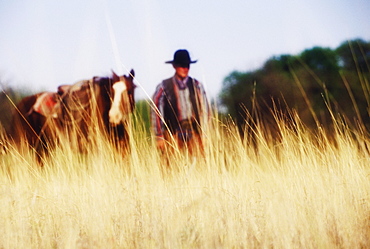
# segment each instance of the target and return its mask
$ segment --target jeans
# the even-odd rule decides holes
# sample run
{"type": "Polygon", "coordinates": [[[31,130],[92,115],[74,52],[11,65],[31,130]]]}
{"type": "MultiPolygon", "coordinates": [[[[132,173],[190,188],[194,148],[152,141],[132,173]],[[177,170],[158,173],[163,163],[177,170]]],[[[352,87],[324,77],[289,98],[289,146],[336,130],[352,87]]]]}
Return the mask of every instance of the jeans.
{"type": "Polygon", "coordinates": [[[193,133],[193,131],[189,130],[181,130],[177,132],[177,137],[178,139],[183,141],[184,142],[188,142],[192,139],[193,133]]]}

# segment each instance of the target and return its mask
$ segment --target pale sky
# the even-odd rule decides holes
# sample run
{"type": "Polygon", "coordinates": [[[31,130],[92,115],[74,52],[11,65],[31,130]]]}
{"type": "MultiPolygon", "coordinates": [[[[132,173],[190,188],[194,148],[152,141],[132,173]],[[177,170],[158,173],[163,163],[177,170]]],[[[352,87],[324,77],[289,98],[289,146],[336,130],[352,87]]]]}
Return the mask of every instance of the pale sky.
{"type": "Polygon", "coordinates": [[[136,73],[136,82],[140,87],[135,95],[139,99],[152,95],[157,84],[174,73],[173,68],[164,62],[173,58],[174,52],[178,49],[187,49],[193,59],[199,61],[191,66],[190,75],[203,82],[210,98],[217,97],[221,89],[223,78],[234,70],[247,71],[257,69],[269,58],[275,55],[288,54],[294,55],[314,46],[336,48],[344,41],[359,38],[370,41],[370,0],[261,0],[257,1],[245,0],[189,0],[185,1],[169,0],[32,0],[0,0],[0,81],[12,86],[24,87],[33,91],[55,91],[58,85],[69,84],[96,76],[110,76],[111,69],[120,74],[127,73],[132,67],[136,73]]]}

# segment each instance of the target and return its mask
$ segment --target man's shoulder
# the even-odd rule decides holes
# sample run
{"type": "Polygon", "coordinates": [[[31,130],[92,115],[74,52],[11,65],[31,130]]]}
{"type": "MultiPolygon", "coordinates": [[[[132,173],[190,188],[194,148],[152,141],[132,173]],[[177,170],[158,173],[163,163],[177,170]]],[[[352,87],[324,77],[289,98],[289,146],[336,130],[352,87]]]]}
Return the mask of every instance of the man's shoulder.
{"type": "Polygon", "coordinates": [[[193,82],[198,85],[201,85],[201,82],[194,78],[192,78],[193,82]]]}
{"type": "Polygon", "coordinates": [[[162,80],[159,84],[157,84],[156,88],[159,89],[159,88],[163,88],[165,84],[169,84],[167,83],[172,81],[172,78],[169,78],[167,79],[162,80]]]}
{"type": "MultiPolygon", "coordinates": [[[[171,78],[164,79],[158,86],[165,89],[170,88],[170,90],[173,86],[173,84],[174,80],[173,77],[169,77],[171,78]]],[[[202,83],[196,79],[194,78],[189,76],[188,79],[188,85],[189,83],[197,87],[202,87],[202,83]]]]}
{"type": "Polygon", "coordinates": [[[190,80],[191,84],[193,84],[195,87],[200,88],[202,87],[202,83],[198,80],[195,78],[189,77],[189,82],[190,80]]]}
{"type": "Polygon", "coordinates": [[[168,90],[173,88],[173,77],[171,77],[166,79],[165,79],[159,84],[164,90],[168,90]]]}
{"type": "Polygon", "coordinates": [[[173,82],[173,77],[169,77],[171,78],[164,79],[161,83],[163,85],[165,85],[173,82]]]}
{"type": "Polygon", "coordinates": [[[161,96],[166,92],[171,91],[172,88],[173,90],[172,82],[172,78],[168,78],[159,83],[156,87],[155,92],[153,96],[161,96]]]}

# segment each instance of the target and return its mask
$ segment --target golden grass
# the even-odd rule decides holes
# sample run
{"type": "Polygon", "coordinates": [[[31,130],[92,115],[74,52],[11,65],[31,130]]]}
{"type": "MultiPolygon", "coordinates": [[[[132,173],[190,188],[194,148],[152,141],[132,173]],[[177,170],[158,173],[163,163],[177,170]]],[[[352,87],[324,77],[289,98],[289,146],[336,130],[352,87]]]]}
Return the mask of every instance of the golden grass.
{"type": "Polygon", "coordinates": [[[313,134],[301,125],[297,117],[288,121],[278,120],[281,137],[278,141],[271,139],[260,126],[255,129],[256,147],[249,146],[237,136],[236,127],[231,123],[221,123],[218,119],[213,120],[213,127],[206,134],[206,158],[196,158],[177,152],[170,161],[171,170],[167,171],[151,140],[139,126],[132,131],[131,154],[124,158],[104,140],[99,137],[95,147],[84,155],[77,153],[69,148],[67,143],[56,148],[43,168],[38,167],[32,153],[27,151],[20,154],[11,148],[7,155],[1,155],[0,182],[0,248],[370,248],[370,173],[369,138],[337,121],[333,139],[329,139],[323,131],[313,134]]]}

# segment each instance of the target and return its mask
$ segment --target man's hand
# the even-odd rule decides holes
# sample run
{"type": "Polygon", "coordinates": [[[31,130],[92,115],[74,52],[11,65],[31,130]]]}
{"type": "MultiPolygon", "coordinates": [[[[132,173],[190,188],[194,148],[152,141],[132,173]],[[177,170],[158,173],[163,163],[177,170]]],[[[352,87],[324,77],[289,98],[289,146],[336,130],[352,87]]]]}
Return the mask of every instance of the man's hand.
{"type": "Polygon", "coordinates": [[[158,149],[163,151],[164,149],[165,151],[166,141],[164,138],[165,137],[156,137],[156,144],[158,149]]]}

